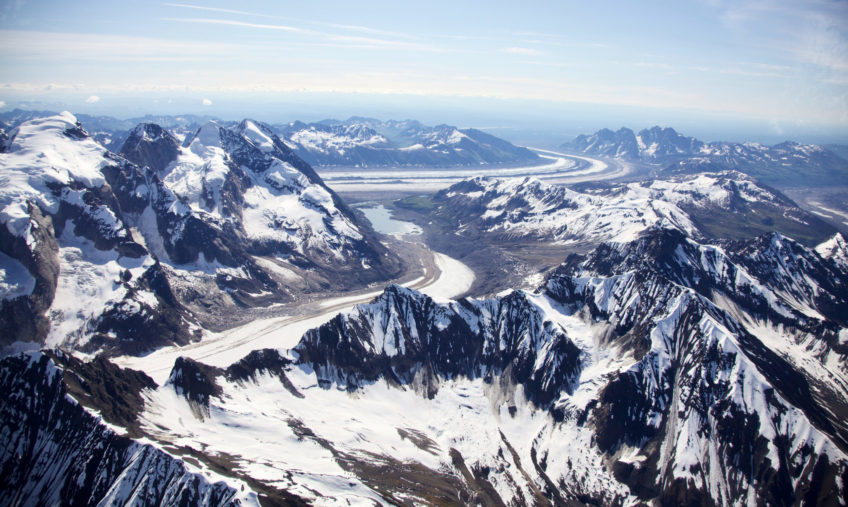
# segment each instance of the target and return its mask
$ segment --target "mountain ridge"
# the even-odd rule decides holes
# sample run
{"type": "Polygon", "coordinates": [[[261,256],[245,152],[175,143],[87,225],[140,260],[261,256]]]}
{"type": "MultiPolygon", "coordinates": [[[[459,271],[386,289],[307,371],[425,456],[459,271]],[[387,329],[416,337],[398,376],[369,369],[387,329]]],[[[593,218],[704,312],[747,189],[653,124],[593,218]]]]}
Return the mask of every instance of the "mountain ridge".
{"type": "MultiPolygon", "coordinates": [[[[176,446],[206,465],[225,455],[236,480],[247,474],[253,492],[272,487],[303,501],[368,499],[379,502],[466,502],[482,499],[502,504],[680,502],[744,505],[748,501],[813,504],[846,497],[848,473],[848,374],[845,307],[848,303],[848,274],[838,262],[846,247],[837,235],[817,250],[775,233],[748,240],[706,244],[691,239],[684,231],[655,226],[629,242],[602,243],[590,252],[570,255],[535,291],[512,291],[490,298],[437,302],[415,291],[392,284],[376,298],[306,333],[294,349],[256,351],[226,368],[214,368],[189,359],[178,358],[165,385],[135,387],[143,402],[127,424],[165,446],[176,446]],[[276,437],[254,444],[272,426],[276,437]]],[[[91,374],[69,359],[55,358],[84,377],[91,374]]],[[[0,371],[10,371],[9,358],[0,363],[0,371]]]]}
{"type": "Polygon", "coordinates": [[[656,227],[628,243],[605,243],[585,255],[572,256],[534,292],[513,291],[491,298],[438,303],[412,290],[392,285],[371,301],[306,333],[292,351],[258,351],[222,370],[179,358],[165,386],[142,389],[144,404],[138,415],[139,427],[154,439],[227,455],[236,468],[261,477],[277,477],[275,485],[307,500],[318,498],[433,501],[464,501],[485,497],[495,502],[527,504],[577,501],[586,503],[687,502],[743,505],[751,499],[775,503],[816,503],[846,496],[848,429],[845,425],[846,351],[837,335],[848,327],[842,308],[827,301],[847,302],[848,274],[833,260],[778,234],[716,246],[695,242],[679,230],[656,227]],[[278,437],[259,446],[245,444],[272,424],[278,437]],[[785,284],[786,279],[803,280],[815,291],[785,284]],[[272,470],[292,471],[282,478],[272,470]]]}
{"type": "Polygon", "coordinates": [[[525,238],[561,244],[590,243],[612,240],[627,242],[652,225],[666,222],[697,237],[749,238],[775,229],[799,237],[809,244],[817,244],[834,234],[836,230],[815,216],[802,210],[786,196],[738,172],[725,171],[690,175],[676,175],[625,183],[580,184],[569,188],[551,185],[533,178],[513,179],[474,178],[462,181],[436,193],[431,199],[433,208],[428,215],[454,226],[459,234],[474,237],[479,235],[518,240],[525,238]],[[721,222],[734,222],[734,231],[721,229],[721,222]]]}
{"type": "MultiPolygon", "coordinates": [[[[544,161],[533,152],[476,129],[460,129],[444,124],[433,127],[426,126],[415,120],[385,121],[362,117],[352,117],[347,120],[324,120],[307,124],[301,121],[267,126],[310,165],[326,167],[346,167],[350,166],[371,167],[403,166],[408,167],[438,167],[492,165],[540,164],[544,161]]],[[[165,128],[182,144],[207,122],[214,121],[225,127],[234,127],[239,122],[222,120],[211,116],[187,115],[148,115],[124,120],[105,116],[96,116],[81,114],[79,118],[92,137],[109,149],[117,153],[138,124],[156,123],[165,128]]],[[[0,113],[0,119],[10,128],[28,120],[58,114],[50,111],[29,111],[17,109],[0,113]]]]}
{"type": "Polygon", "coordinates": [[[168,343],[186,344],[228,308],[249,308],[287,300],[309,288],[309,283],[332,277],[337,285],[357,286],[392,277],[400,268],[399,261],[380,244],[371,228],[327,187],[316,173],[265,127],[247,120],[231,128],[208,122],[187,139],[184,147],[161,127],[148,124],[135,128],[123,154],[140,162],[140,166],[99,146],[69,113],[23,122],[10,132],[8,147],[0,156],[7,185],[0,193],[0,250],[12,279],[0,305],[4,328],[16,331],[4,335],[3,345],[35,341],[53,346],[63,344],[91,351],[114,348],[137,354],[168,343]]]}
{"type": "Polygon", "coordinates": [[[308,124],[300,122],[276,126],[275,131],[284,138],[299,155],[312,164],[324,167],[340,166],[375,167],[399,166],[408,167],[434,167],[524,164],[539,164],[541,160],[535,153],[525,148],[517,147],[506,141],[476,129],[461,129],[445,124],[428,127],[414,120],[396,121],[381,121],[370,118],[352,117],[346,121],[329,120],[308,124]]]}
{"type": "Polygon", "coordinates": [[[636,132],[624,126],[617,131],[602,129],[591,135],[583,134],[564,144],[560,148],[591,156],[598,156],[659,165],[658,176],[705,172],[714,172],[719,169],[740,171],[769,184],[778,185],[822,186],[848,183],[848,161],[824,147],[787,141],[770,146],[749,142],[705,142],[680,134],[673,129],[656,126],[636,132]]]}
{"type": "MultiPolygon", "coordinates": [[[[435,299],[396,283],[292,340],[278,319],[260,321],[235,334],[263,333],[263,343],[293,343],[291,348],[254,350],[227,364],[206,365],[196,349],[183,356],[150,354],[137,362],[149,373],[120,368],[107,359],[114,354],[145,354],[163,345],[188,345],[216,326],[268,304],[301,297],[312,283],[339,290],[382,282],[400,266],[374,232],[269,125],[249,119],[236,123],[205,121],[180,138],[162,126],[145,122],[130,129],[119,155],[102,148],[71,113],[23,121],[0,135],[0,327],[4,330],[0,382],[7,395],[0,402],[0,483],[16,502],[264,504],[597,505],[844,505],[848,496],[848,248],[845,237],[798,208],[787,196],[738,171],[675,174],[636,181],[553,186],[531,178],[465,180],[430,196],[403,200],[443,243],[468,245],[487,267],[507,273],[510,244],[535,271],[509,273],[507,287],[456,300],[435,299]],[[10,353],[26,339],[43,351],[10,353]]],[[[661,160],[704,148],[671,130],[654,129],[637,138],[635,148],[612,143],[613,155],[649,150],[661,160]]],[[[414,122],[396,122],[396,136],[412,129],[444,142],[456,136],[451,127],[435,131],[414,122]]],[[[380,135],[363,119],[346,134],[366,141],[380,135]]],[[[225,335],[210,344],[223,350],[244,344],[225,335]]],[[[330,309],[317,301],[315,313],[289,314],[293,323],[330,309]]],[[[326,121],[321,127],[347,129],[343,122],[326,121]]]]}

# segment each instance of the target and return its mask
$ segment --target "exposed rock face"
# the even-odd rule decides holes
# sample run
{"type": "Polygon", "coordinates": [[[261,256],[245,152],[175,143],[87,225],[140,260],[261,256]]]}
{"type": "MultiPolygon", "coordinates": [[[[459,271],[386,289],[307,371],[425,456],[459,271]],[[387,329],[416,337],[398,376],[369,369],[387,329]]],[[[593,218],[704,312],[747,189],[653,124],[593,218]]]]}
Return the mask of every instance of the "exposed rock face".
{"type": "Polygon", "coordinates": [[[0,265],[7,274],[0,303],[0,323],[5,331],[0,346],[24,341],[66,346],[82,350],[140,354],[164,345],[189,343],[203,323],[218,328],[234,322],[222,317],[234,307],[254,307],[287,300],[313,287],[329,286],[329,279],[341,290],[388,278],[400,272],[400,262],[376,239],[375,233],[332,192],[306,163],[297,157],[266,126],[247,120],[230,128],[211,123],[197,130],[182,147],[172,135],[155,124],[142,124],[133,130],[124,144],[123,157],[107,151],[90,137],[71,114],[22,121],[8,136],[6,153],[0,153],[0,169],[10,184],[0,191],[1,218],[0,237],[0,265]]]}
{"type": "Polygon", "coordinates": [[[176,138],[157,124],[151,123],[143,123],[135,127],[124,142],[120,152],[123,157],[141,167],[148,167],[158,174],[162,173],[178,156],[180,145],[176,138]]]}
{"type": "MultiPolygon", "coordinates": [[[[390,285],[381,296],[307,333],[292,351],[259,350],[223,369],[180,357],[164,386],[155,386],[140,373],[121,370],[105,362],[93,366],[54,353],[69,393],[90,409],[100,410],[107,421],[179,449],[203,463],[226,463],[231,477],[286,501],[316,500],[445,503],[485,502],[498,505],[595,504],[816,504],[848,498],[848,391],[846,293],[848,274],[834,259],[833,244],[820,247],[827,256],[778,234],[718,244],[699,243],[675,228],[651,228],[629,243],[605,243],[584,255],[571,255],[534,293],[513,291],[491,298],[438,303],[415,291],[390,285]],[[125,405],[119,412],[100,408],[125,405]]],[[[46,374],[20,375],[13,361],[2,364],[0,377],[40,386],[46,374]]],[[[37,431],[56,430],[49,420],[37,431]]]]}
{"type": "Polygon", "coordinates": [[[211,480],[208,473],[191,472],[185,463],[148,444],[141,444],[117,434],[70,396],[63,378],[68,374],[84,386],[86,382],[67,370],[60,369],[47,355],[37,354],[9,357],[0,362],[0,384],[5,395],[0,403],[0,424],[4,436],[0,452],[0,484],[6,501],[12,504],[94,504],[219,505],[223,506],[256,504],[256,495],[220,481],[211,480]]]}
{"type": "Polygon", "coordinates": [[[206,124],[184,142],[185,147],[176,147],[176,140],[166,132],[153,125],[140,125],[120,152],[128,158],[155,169],[156,175],[185,209],[185,225],[159,222],[158,229],[166,255],[177,264],[197,263],[201,254],[207,262],[217,262],[229,267],[243,267],[250,274],[239,283],[251,285],[258,291],[273,290],[282,280],[273,278],[274,272],[257,265],[253,258],[257,256],[277,258],[291,269],[317,269],[344,286],[384,279],[398,272],[397,262],[376,239],[369,225],[357,217],[321,180],[312,168],[291,151],[266,125],[248,119],[235,126],[226,127],[213,123],[206,124]]]}
{"type": "MultiPolygon", "coordinates": [[[[297,358],[314,369],[319,385],[359,390],[380,379],[401,386],[411,385],[431,398],[449,382],[461,378],[489,377],[504,389],[516,384],[527,400],[548,411],[564,433],[590,427],[597,450],[609,459],[611,479],[625,485],[632,497],[643,501],[737,504],[752,498],[767,503],[822,501],[825,497],[845,498],[844,480],[848,477],[845,377],[847,351],[838,338],[847,330],[848,274],[815,252],[777,234],[718,247],[695,243],[678,230],[656,229],[631,243],[602,245],[587,256],[570,258],[548,281],[539,295],[516,293],[492,300],[437,304],[413,292],[392,287],[380,298],[307,334],[295,350],[297,358]]],[[[603,498],[589,486],[565,482],[574,499],[603,498]]],[[[541,437],[534,442],[533,453],[553,459],[541,437]]]]}
{"type": "Polygon", "coordinates": [[[134,173],[137,169],[127,161],[108,152],[91,140],[70,114],[24,122],[11,132],[8,151],[0,156],[2,169],[8,183],[0,192],[3,207],[0,243],[6,273],[17,273],[17,283],[9,284],[0,304],[0,321],[5,331],[2,338],[3,346],[18,341],[63,344],[85,350],[108,349],[140,352],[168,343],[186,343],[189,338],[187,324],[180,315],[180,305],[173,298],[159,264],[135,238],[125,217],[120,203],[128,200],[111,186],[106,175],[134,173]]]}
{"type": "Polygon", "coordinates": [[[763,186],[737,171],[677,176],[631,183],[584,185],[568,188],[548,184],[532,178],[516,179],[499,179],[480,177],[460,182],[434,194],[428,216],[456,229],[459,234],[469,237],[482,236],[491,240],[504,239],[512,241],[527,240],[578,246],[593,245],[606,241],[630,242],[645,230],[658,225],[676,228],[697,239],[716,238],[749,239],[770,231],[777,231],[815,245],[835,233],[833,227],[801,209],[781,193],[763,186]]]}
{"type": "Polygon", "coordinates": [[[479,303],[463,302],[445,307],[402,287],[390,286],[385,293],[371,304],[358,306],[353,313],[336,318],[318,329],[309,332],[295,349],[300,361],[313,366],[322,385],[339,383],[353,389],[361,383],[383,378],[402,384],[417,384],[431,396],[437,391],[440,380],[461,376],[473,378],[504,374],[510,382],[529,386],[530,399],[542,406],[549,405],[557,393],[571,391],[578,372],[580,351],[573,342],[558,329],[545,322],[542,313],[519,292],[505,298],[479,303]]]}

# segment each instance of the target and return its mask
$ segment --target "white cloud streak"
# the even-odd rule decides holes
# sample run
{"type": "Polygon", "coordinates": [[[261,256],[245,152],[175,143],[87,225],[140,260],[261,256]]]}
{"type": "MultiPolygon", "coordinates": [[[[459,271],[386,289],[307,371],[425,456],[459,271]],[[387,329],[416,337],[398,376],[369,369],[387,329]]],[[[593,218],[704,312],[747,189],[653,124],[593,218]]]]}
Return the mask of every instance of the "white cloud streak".
{"type": "Polygon", "coordinates": [[[221,8],[210,7],[179,3],[162,3],[163,6],[196,10],[219,13],[230,14],[268,19],[276,19],[294,21],[300,23],[304,23],[315,26],[321,26],[374,35],[378,35],[412,40],[419,38],[408,34],[378,29],[361,25],[339,24],[305,20],[261,13],[221,8]]]}
{"type": "Polygon", "coordinates": [[[532,56],[536,56],[544,54],[541,50],[531,48],[517,47],[508,47],[502,49],[502,52],[515,55],[532,56]]]}
{"type": "Polygon", "coordinates": [[[395,40],[349,35],[335,34],[288,25],[260,23],[253,23],[227,19],[205,18],[163,18],[164,21],[179,22],[183,23],[219,25],[262,30],[267,31],[279,31],[311,37],[319,41],[346,44],[362,49],[377,49],[392,50],[435,51],[441,52],[447,50],[432,45],[410,42],[406,40],[395,40]]]}
{"type": "Polygon", "coordinates": [[[248,16],[267,18],[272,17],[265,14],[223,8],[219,8],[195,5],[178,3],[163,3],[162,6],[181,8],[198,10],[208,12],[224,13],[248,16]]]}

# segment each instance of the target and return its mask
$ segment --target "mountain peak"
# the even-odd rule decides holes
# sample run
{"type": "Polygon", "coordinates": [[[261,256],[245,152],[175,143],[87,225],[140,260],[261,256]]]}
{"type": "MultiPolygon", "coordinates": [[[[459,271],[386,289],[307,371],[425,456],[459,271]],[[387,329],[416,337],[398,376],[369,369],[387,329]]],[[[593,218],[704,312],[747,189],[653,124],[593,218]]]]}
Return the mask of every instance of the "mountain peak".
{"type": "Polygon", "coordinates": [[[236,130],[239,133],[257,148],[266,153],[276,151],[280,143],[273,140],[276,136],[270,127],[264,123],[249,119],[244,119],[238,126],[236,130]]]}
{"type": "Polygon", "coordinates": [[[385,166],[419,166],[423,167],[446,166],[461,166],[512,163],[538,163],[541,159],[531,150],[513,145],[506,141],[473,129],[465,130],[444,123],[430,128],[415,121],[383,121],[367,118],[353,117],[343,122],[327,121],[309,124],[294,123],[282,128],[279,132],[289,147],[310,164],[324,166],[355,166],[362,167],[385,166]]]}
{"type": "Polygon", "coordinates": [[[832,260],[845,269],[848,270],[848,242],[841,233],[837,233],[832,237],[816,247],[816,251],[824,258],[832,260]]]}
{"type": "Polygon", "coordinates": [[[221,133],[222,126],[216,120],[210,120],[199,128],[191,138],[187,138],[184,145],[196,153],[207,148],[222,148],[221,133]]]}
{"type": "Polygon", "coordinates": [[[165,129],[154,123],[139,123],[130,133],[119,152],[122,156],[141,167],[149,167],[157,173],[162,173],[170,163],[175,160],[179,152],[180,145],[177,139],[165,129]]]}
{"type": "Polygon", "coordinates": [[[220,396],[222,392],[221,387],[217,384],[216,377],[223,375],[223,370],[209,366],[191,359],[180,356],[176,360],[168,379],[165,385],[173,388],[177,394],[184,397],[188,400],[207,407],[211,396],[220,396]]]}

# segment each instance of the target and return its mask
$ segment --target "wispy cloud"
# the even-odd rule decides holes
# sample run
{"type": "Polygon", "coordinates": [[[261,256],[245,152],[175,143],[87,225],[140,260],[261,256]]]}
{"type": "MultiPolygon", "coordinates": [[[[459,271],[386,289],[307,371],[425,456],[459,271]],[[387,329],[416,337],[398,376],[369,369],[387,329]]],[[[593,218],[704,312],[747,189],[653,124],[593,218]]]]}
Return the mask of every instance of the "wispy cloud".
{"type": "Polygon", "coordinates": [[[633,63],[634,66],[653,70],[662,71],[668,75],[678,75],[686,72],[711,73],[716,74],[768,78],[784,78],[788,76],[788,72],[791,68],[786,66],[750,63],[741,62],[731,67],[730,66],[718,68],[701,65],[676,65],[663,62],[649,62],[642,61],[633,63]]]}
{"type": "Polygon", "coordinates": [[[515,36],[524,37],[538,38],[551,39],[557,39],[561,38],[561,34],[550,33],[533,31],[515,31],[510,33],[515,36]]]}
{"type": "Polygon", "coordinates": [[[572,64],[553,61],[543,60],[535,60],[531,61],[524,62],[526,63],[539,66],[555,68],[572,68],[575,66],[572,64]]]}
{"type": "Polygon", "coordinates": [[[275,17],[264,14],[245,11],[222,8],[211,7],[188,4],[176,3],[162,3],[163,6],[198,10],[208,12],[226,13],[247,16],[267,18],[275,17]]]}
{"type": "Polygon", "coordinates": [[[527,76],[505,76],[501,74],[453,74],[418,72],[367,71],[353,70],[324,73],[304,72],[247,71],[235,73],[222,69],[207,69],[203,72],[188,73],[170,81],[155,80],[147,81],[134,80],[103,85],[101,81],[92,86],[70,82],[34,83],[0,83],[0,89],[9,94],[21,92],[55,93],[61,90],[80,94],[95,90],[106,94],[177,93],[204,97],[227,94],[272,94],[276,97],[287,94],[317,93],[444,97],[467,97],[530,100],[538,100],[553,103],[586,103],[646,107],[750,116],[767,114],[780,120],[806,118],[818,121],[844,122],[844,115],[839,108],[816,109],[789,106],[777,109],[768,97],[734,97],[704,94],[702,90],[660,85],[636,85],[622,81],[601,83],[576,76],[556,79],[527,76]]]}
{"type": "MultiPolygon", "coordinates": [[[[782,52],[788,60],[818,67],[831,72],[843,73],[848,72],[848,32],[846,22],[848,18],[848,3],[843,0],[821,0],[813,2],[802,2],[786,0],[708,0],[709,4],[717,9],[721,19],[730,30],[755,38],[763,48],[782,52]]],[[[778,72],[785,69],[770,69],[778,72]]]]}
{"type": "Polygon", "coordinates": [[[199,24],[223,25],[258,29],[265,30],[273,30],[296,33],[311,34],[318,34],[318,32],[293,26],[274,24],[255,23],[226,19],[204,18],[161,18],[165,21],[199,24]]]}
{"type": "Polygon", "coordinates": [[[330,23],[324,22],[307,20],[262,13],[222,8],[210,7],[179,3],[162,3],[163,6],[196,10],[240,16],[257,17],[257,18],[282,20],[315,26],[320,26],[353,32],[412,40],[417,39],[417,37],[412,35],[393,31],[385,30],[359,25],[330,23]]]}
{"type": "Polygon", "coordinates": [[[785,65],[770,64],[755,62],[744,61],[736,63],[737,66],[762,69],[777,72],[784,72],[791,71],[792,67],[785,65]]]}
{"type": "Polygon", "coordinates": [[[637,62],[633,64],[638,67],[668,71],[672,70],[672,66],[666,63],[652,62],[637,62]]]}
{"type": "Polygon", "coordinates": [[[516,55],[531,56],[535,56],[542,55],[543,51],[536,49],[532,48],[518,47],[508,47],[500,50],[505,53],[516,55]]]}
{"type": "Polygon", "coordinates": [[[330,23],[313,23],[317,25],[324,26],[351,31],[356,32],[389,37],[393,37],[411,40],[418,40],[419,37],[409,34],[385,30],[377,29],[369,27],[357,25],[338,24],[330,23]]]}
{"type": "Polygon", "coordinates": [[[351,45],[361,49],[409,50],[418,51],[445,51],[446,49],[427,44],[417,43],[406,40],[396,40],[330,33],[289,25],[261,23],[255,23],[228,19],[210,18],[163,18],[164,21],[197,24],[219,25],[261,30],[286,32],[312,38],[318,42],[330,42],[351,45]]]}
{"type": "Polygon", "coordinates": [[[84,101],[89,104],[93,104],[99,102],[101,100],[99,96],[95,95],[91,95],[84,101]]]}
{"type": "Polygon", "coordinates": [[[752,77],[771,78],[782,78],[787,76],[783,73],[753,70],[754,69],[734,68],[723,68],[718,71],[720,74],[752,77]]]}

